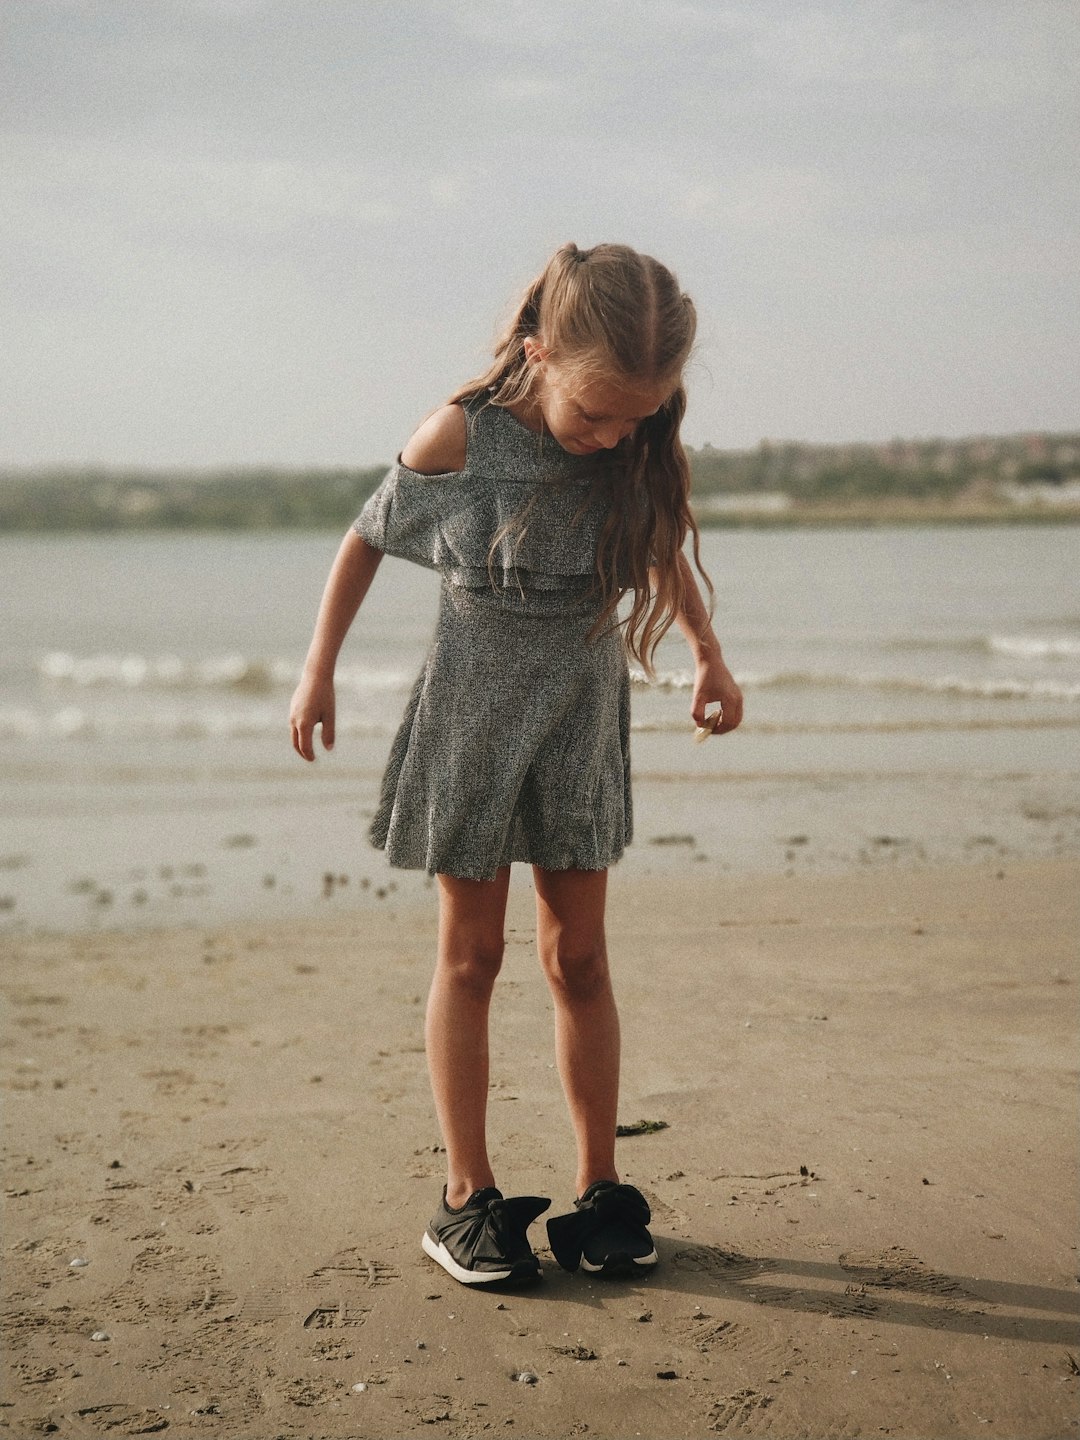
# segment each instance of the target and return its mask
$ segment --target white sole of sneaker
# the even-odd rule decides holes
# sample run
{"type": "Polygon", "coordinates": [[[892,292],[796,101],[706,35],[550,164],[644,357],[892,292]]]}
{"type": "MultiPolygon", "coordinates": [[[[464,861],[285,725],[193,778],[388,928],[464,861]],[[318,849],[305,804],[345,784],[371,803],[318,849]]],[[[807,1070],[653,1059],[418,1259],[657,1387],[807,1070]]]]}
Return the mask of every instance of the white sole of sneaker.
{"type": "Polygon", "coordinates": [[[512,1268],[479,1272],[466,1270],[455,1261],[443,1243],[435,1240],[426,1230],[422,1237],[422,1247],[426,1253],[455,1279],[466,1285],[484,1284],[507,1280],[513,1273],[512,1268]]]}
{"type": "MultiPolygon", "coordinates": [[[[643,1268],[650,1268],[658,1263],[658,1255],[654,1248],[650,1255],[643,1257],[633,1257],[632,1264],[637,1267],[643,1268]]],[[[583,1256],[580,1263],[583,1270],[592,1273],[600,1273],[604,1271],[605,1265],[594,1265],[583,1256]]]]}

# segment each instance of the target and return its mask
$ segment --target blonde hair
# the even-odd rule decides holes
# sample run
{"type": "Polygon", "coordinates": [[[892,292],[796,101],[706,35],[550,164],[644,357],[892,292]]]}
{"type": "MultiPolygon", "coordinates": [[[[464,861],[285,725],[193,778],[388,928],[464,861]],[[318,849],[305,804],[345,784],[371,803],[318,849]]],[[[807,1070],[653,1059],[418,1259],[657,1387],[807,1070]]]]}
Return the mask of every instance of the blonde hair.
{"type": "Polygon", "coordinates": [[[658,261],[621,244],[602,244],[583,251],[572,243],[562,246],[527,289],[512,319],[497,341],[491,367],[450,396],[449,404],[484,396],[491,405],[510,407],[530,400],[537,372],[526,356],[525,339],[539,340],[561,371],[635,389],[672,389],[668,399],[613,450],[610,463],[602,465],[596,482],[607,490],[607,517],[597,549],[597,587],[602,607],[593,634],[605,627],[628,591],[634,598],[624,622],[628,652],[651,674],[657,645],[683,608],[686,587],[678,562],[687,533],[692,534],[694,560],[712,598],[713,588],[700,563],[699,533],[689,507],[690,473],[679,431],[687,400],[681,377],[695,338],[697,312],[672,273],[658,261]]]}

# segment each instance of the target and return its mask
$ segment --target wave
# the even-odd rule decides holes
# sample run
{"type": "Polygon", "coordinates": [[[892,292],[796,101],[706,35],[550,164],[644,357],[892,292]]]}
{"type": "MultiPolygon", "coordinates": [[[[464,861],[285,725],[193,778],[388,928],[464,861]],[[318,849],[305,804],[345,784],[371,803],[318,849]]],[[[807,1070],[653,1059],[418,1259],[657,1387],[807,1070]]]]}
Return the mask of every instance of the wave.
{"type": "Polygon", "coordinates": [[[1046,637],[1018,635],[1014,636],[990,636],[986,647],[993,653],[1023,659],[1041,660],[1046,659],[1074,659],[1080,657],[1080,637],[1046,637]]]}
{"type": "MultiPolygon", "coordinates": [[[[1080,682],[995,677],[971,678],[956,676],[898,676],[872,672],[818,672],[807,670],[784,670],[775,672],[739,673],[735,677],[743,690],[795,689],[849,689],[986,699],[1031,699],[1072,702],[1080,700],[1080,682]]],[[[631,670],[631,683],[639,689],[688,691],[693,688],[694,676],[691,672],[659,672],[652,682],[639,670],[631,670]]]]}
{"type": "MultiPolygon", "coordinates": [[[[291,691],[300,679],[300,666],[283,658],[246,657],[235,653],[187,660],[173,654],[153,655],[103,653],[81,657],[56,650],[43,656],[36,665],[39,676],[51,685],[83,688],[133,690],[162,690],[178,692],[229,691],[254,696],[291,691]]],[[[358,692],[406,691],[412,683],[412,674],[396,667],[385,669],[345,664],[338,667],[336,679],[339,690],[358,692]]]]}
{"type": "MultiPolygon", "coordinates": [[[[859,721],[810,722],[796,721],[746,721],[740,728],[739,735],[768,736],[836,736],[939,732],[972,732],[1004,730],[1080,729],[1080,716],[1065,719],[1050,717],[1022,717],[1014,714],[1009,717],[968,717],[955,719],[929,718],[884,719],[859,721]]],[[[694,727],[683,720],[661,719],[636,721],[631,724],[632,732],[643,733],[694,735],[694,727]]]]}
{"type": "MultiPolygon", "coordinates": [[[[299,679],[299,664],[287,659],[226,655],[187,659],[170,654],[155,656],[105,653],[81,657],[57,650],[42,657],[36,669],[47,685],[58,688],[186,693],[223,692],[250,698],[290,693],[299,679]]],[[[1023,699],[1066,702],[1080,701],[1080,679],[1014,676],[908,675],[869,671],[818,671],[810,668],[736,673],[740,685],[747,690],[851,690],[982,699],[1023,699]]],[[[339,695],[404,694],[411,689],[417,671],[413,668],[346,663],[338,667],[336,678],[339,695]]],[[[985,644],[1018,658],[1080,657],[1080,640],[994,636],[985,644]]],[[[631,681],[635,688],[652,691],[690,691],[695,683],[692,670],[661,671],[650,681],[639,668],[631,668],[631,681]]]]}
{"type": "MultiPolygon", "coordinates": [[[[904,653],[920,652],[935,654],[945,652],[1002,656],[1023,660],[1068,660],[1080,658],[1080,637],[1057,635],[997,634],[969,634],[952,636],[932,635],[913,635],[884,638],[878,642],[886,651],[904,653]]],[[[835,637],[821,637],[829,643],[835,643],[835,637]]]]}
{"type": "MultiPolygon", "coordinates": [[[[52,711],[40,712],[24,707],[0,708],[0,739],[137,739],[154,741],[281,737],[284,748],[288,749],[288,724],[283,711],[202,710],[183,714],[164,712],[133,715],[116,712],[104,714],[78,706],[66,706],[52,711]]],[[[398,720],[385,723],[347,716],[338,718],[336,729],[339,736],[390,737],[396,732],[398,720]]]]}
{"type": "MultiPolygon", "coordinates": [[[[37,668],[42,678],[50,683],[84,688],[157,689],[178,690],[227,689],[253,694],[269,693],[288,681],[281,662],[250,659],[241,655],[224,655],[190,661],[171,654],[152,656],[105,653],[81,657],[56,650],[47,654],[39,661],[37,668]]],[[[295,685],[295,669],[289,666],[289,675],[295,685]]]]}

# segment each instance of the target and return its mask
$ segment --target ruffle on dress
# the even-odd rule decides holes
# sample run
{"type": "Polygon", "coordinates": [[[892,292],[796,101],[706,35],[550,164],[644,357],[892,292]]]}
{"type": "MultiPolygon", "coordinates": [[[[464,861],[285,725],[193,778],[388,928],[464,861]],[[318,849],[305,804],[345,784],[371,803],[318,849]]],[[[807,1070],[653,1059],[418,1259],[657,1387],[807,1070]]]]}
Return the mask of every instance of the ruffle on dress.
{"type": "Polygon", "coordinates": [[[397,461],[365,505],[353,528],[374,549],[440,571],[451,584],[473,589],[494,588],[560,589],[595,574],[596,550],[605,516],[604,504],[588,484],[547,478],[540,484],[525,484],[470,471],[425,476],[397,461]]]}

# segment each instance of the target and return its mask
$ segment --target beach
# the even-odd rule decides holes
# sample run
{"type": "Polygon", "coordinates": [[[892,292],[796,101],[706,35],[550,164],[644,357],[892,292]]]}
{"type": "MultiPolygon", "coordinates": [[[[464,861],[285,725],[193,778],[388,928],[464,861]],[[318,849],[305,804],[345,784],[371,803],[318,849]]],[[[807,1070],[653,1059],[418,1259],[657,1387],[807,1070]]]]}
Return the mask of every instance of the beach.
{"type": "MultiPolygon", "coordinates": [[[[0,639],[0,976],[4,1023],[3,1434],[85,1437],[149,1434],[255,1440],[501,1434],[680,1440],[716,1435],[1052,1439],[1077,1433],[1080,1356],[1075,1115],[1080,857],[1080,603],[1074,526],[1038,530],[712,533],[702,539],[727,657],[748,698],[745,724],[731,736],[694,744],[686,650],[666,639],[654,679],[633,686],[634,843],[611,875],[608,934],[624,1042],[621,1169],[648,1197],[661,1264],[637,1284],[560,1272],[534,1226],[545,1275],[531,1291],[487,1292],[461,1288],[420,1251],[444,1171],[423,1056],[423,1014],[435,943],[434,881],[390,868],[365,840],[386,755],[430,636],[438,584],[416,567],[385,565],[341,658],[337,747],[310,767],[289,751],[285,716],[335,535],[0,537],[0,609],[15,619],[0,639]]],[[[571,1207],[573,1146],[554,1067],[550,1005],[534,954],[530,872],[513,877],[506,954],[494,1005],[490,1130],[497,1175],[507,1193],[550,1195],[554,1215],[571,1207]]]]}
{"type": "MultiPolygon", "coordinates": [[[[459,1287],[421,1253],[419,1239],[441,1185],[441,1157],[424,1068],[422,1021],[435,930],[431,896],[356,894],[328,919],[7,937],[2,946],[5,1005],[5,1378],[0,1428],[14,1436],[397,1437],[416,1434],[628,1437],[771,1436],[1060,1437],[1075,1433],[1078,1410],[1076,1003],[1079,864],[1067,859],[705,878],[703,865],[651,876],[612,874],[609,938],[624,1029],[623,1123],[664,1123],[619,1141],[619,1165],[651,1201],[660,1267],[639,1281],[602,1281],[558,1271],[534,1227],[545,1275],[535,1288],[503,1292],[459,1287]]],[[[494,1004],[491,1127],[497,1170],[507,1191],[550,1195],[557,1214],[571,1201],[572,1145],[553,1066],[550,1008],[532,946],[530,880],[523,870],[512,885],[507,953],[494,1004]]]]}

